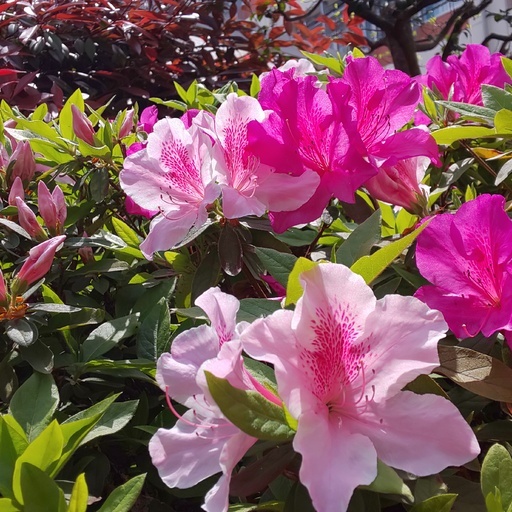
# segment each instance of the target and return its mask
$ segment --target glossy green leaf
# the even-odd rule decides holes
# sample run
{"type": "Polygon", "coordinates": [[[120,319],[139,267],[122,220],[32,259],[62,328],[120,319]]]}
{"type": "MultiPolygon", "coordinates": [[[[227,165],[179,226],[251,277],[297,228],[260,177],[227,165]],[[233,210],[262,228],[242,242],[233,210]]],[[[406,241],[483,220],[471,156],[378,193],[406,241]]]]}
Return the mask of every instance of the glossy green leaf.
{"type": "Polygon", "coordinates": [[[435,496],[415,505],[415,506],[410,509],[410,512],[450,512],[455,501],[458,495],[455,494],[444,494],[435,496]]]}
{"type": "Polygon", "coordinates": [[[110,494],[105,502],[101,507],[98,512],[130,512],[138,497],[142,489],[146,474],[138,475],[116,489],[110,494]]]}
{"type": "Polygon", "coordinates": [[[498,134],[508,136],[512,133],[512,110],[506,109],[502,109],[496,113],[494,120],[495,129],[498,134]]]}
{"type": "Polygon", "coordinates": [[[502,508],[504,511],[512,504],[512,457],[506,448],[499,444],[494,444],[487,453],[482,465],[481,474],[481,486],[483,495],[487,498],[488,494],[495,495],[495,489],[499,490],[502,508]]]}
{"type": "Polygon", "coordinates": [[[133,314],[105,322],[91,332],[87,339],[83,343],[81,348],[83,361],[88,361],[96,358],[106,353],[118,344],[122,340],[135,334],[137,328],[139,324],[139,314],[133,314]]]}
{"type": "MultiPolygon", "coordinates": [[[[23,432],[19,432],[17,428],[12,426],[12,422],[6,421],[7,415],[0,416],[0,452],[1,456],[0,471],[0,495],[13,499],[12,488],[12,481],[16,459],[21,455],[28,445],[28,443],[23,432]]],[[[19,424],[17,427],[20,429],[19,424]]]]}
{"type": "Polygon", "coordinates": [[[29,442],[36,438],[38,434],[42,432],[50,422],[59,401],[59,396],[57,387],[51,375],[34,372],[22,385],[15,393],[11,401],[9,410],[12,415],[21,426],[26,434],[29,442]]]}
{"type": "Polygon", "coordinates": [[[13,476],[13,490],[14,496],[22,505],[24,494],[22,490],[21,476],[22,464],[27,463],[35,466],[41,470],[50,472],[52,466],[54,466],[61,457],[64,441],[61,428],[55,419],[42,433],[31,442],[23,453],[16,461],[13,476]]]}
{"type": "Polygon", "coordinates": [[[69,503],[69,507],[67,512],[86,512],[87,508],[88,498],[88,487],[85,478],[85,474],[81,473],[77,478],[73,486],[73,489],[70,498],[69,503]]]}
{"type": "Polygon", "coordinates": [[[482,92],[482,100],[485,108],[487,108],[496,112],[500,110],[505,109],[512,110],[512,94],[508,92],[502,88],[494,86],[495,85],[482,84],[481,88],[482,92]]]}
{"type": "Polygon", "coordinates": [[[54,355],[50,348],[40,340],[38,340],[27,347],[19,347],[20,353],[24,360],[28,362],[36,372],[51,374],[54,364],[54,355]]]}
{"type": "Polygon", "coordinates": [[[236,229],[227,222],[223,227],[220,233],[218,244],[218,254],[220,263],[223,270],[230,276],[236,276],[241,272],[243,265],[243,254],[242,245],[236,229]]]}
{"type": "Polygon", "coordinates": [[[394,494],[403,496],[411,503],[415,500],[409,488],[392,468],[388,466],[378,459],[377,462],[377,476],[371,484],[367,486],[361,486],[362,489],[366,489],[374,492],[388,494],[394,494]]]}
{"type": "Polygon", "coordinates": [[[264,267],[269,273],[273,277],[282,285],[286,287],[287,285],[289,275],[293,268],[298,258],[292,254],[280,252],[273,249],[257,247],[255,253],[261,261],[264,267]]]}
{"type": "Polygon", "coordinates": [[[63,492],[55,482],[43,471],[38,467],[27,462],[22,464],[20,477],[24,508],[24,512],[67,512],[67,506],[63,492]]]}
{"type": "Polygon", "coordinates": [[[367,284],[371,283],[378,276],[415,241],[417,237],[427,226],[430,221],[425,221],[422,225],[411,233],[393,242],[377,251],[369,256],[364,256],[354,263],[351,268],[352,271],[362,276],[367,284]]]}
{"type": "Polygon", "coordinates": [[[492,128],[477,126],[449,126],[432,132],[432,135],[438,144],[450,145],[454,142],[463,139],[474,139],[482,137],[491,137],[496,135],[496,131],[492,128]]]}
{"type": "Polygon", "coordinates": [[[140,245],[140,241],[139,237],[135,231],[125,223],[121,220],[115,217],[111,219],[114,229],[119,237],[129,246],[138,249],[140,245]]]}
{"type": "Polygon", "coordinates": [[[0,498],[0,510],[3,512],[22,512],[22,509],[18,507],[14,501],[8,498],[0,498]]]}
{"type": "Polygon", "coordinates": [[[166,298],[162,297],[154,306],[148,314],[144,316],[141,324],[137,331],[136,340],[137,357],[150,360],[156,361],[160,355],[168,349],[170,338],[172,333],[170,321],[169,305],[166,298]]]}
{"type": "Polygon", "coordinates": [[[83,113],[85,107],[83,97],[81,92],[78,88],[68,99],[63,107],[60,112],[59,119],[59,126],[62,136],[67,139],[72,140],[76,137],[74,135],[73,124],[73,119],[71,106],[74,105],[83,113]]]}
{"type": "Polygon", "coordinates": [[[33,322],[25,318],[18,318],[20,319],[11,320],[5,323],[5,333],[10,340],[22,347],[27,347],[33,344],[37,340],[39,335],[37,327],[33,322]]]}
{"type": "Polygon", "coordinates": [[[289,440],[294,437],[294,432],[287,423],[283,408],[269,401],[258,392],[242,390],[233,387],[226,379],[218,378],[209,372],[205,371],[205,375],[210,393],[225,416],[235,425],[248,434],[259,439],[281,441],[289,440]]]}
{"type": "Polygon", "coordinates": [[[259,318],[267,316],[280,309],[281,309],[279,301],[274,300],[251,298],[240,300],[240,307],[236,317],[238,322],[244,321],[251,322],[259,318]]]}
{"type": "Polygon", "coordinates": [[[285,305],[287,306],[296,303],[303,293],[303,289],[300,280],[300,276],[304,271],[309,270],[319,265],[319,262],[314,262],[306,258],[300,257],[295,263],[289,275],[286,292],[286,296],[285,305]]]}
{"type": "Polygon", "coordinates": [[[358,226],[340,246],[336,253],[336,262],[349,267],[362,257],[369,254],[373,246],[380,240],[381,230],[381,214],[380,210],[376,210],[371,216],[358,226]]]}

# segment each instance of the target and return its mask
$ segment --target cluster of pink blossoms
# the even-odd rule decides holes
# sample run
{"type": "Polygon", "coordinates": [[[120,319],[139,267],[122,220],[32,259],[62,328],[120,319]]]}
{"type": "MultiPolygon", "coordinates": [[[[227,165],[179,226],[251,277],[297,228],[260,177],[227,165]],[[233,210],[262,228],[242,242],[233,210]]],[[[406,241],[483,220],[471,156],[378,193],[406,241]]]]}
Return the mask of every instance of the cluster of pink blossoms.
{"type": "Polygon", "coordinates": [[[423,195],[417,181],[430,161],[437,162],[438,148],[428,131],[418,128],[404,129],[412,117],[420,99],[420,85],[398,70],[384,70],[375,58],[349,59],[342,79],[330,77],[324,86],[315,76],[302,75],[299,67],[272,71],[262,79],[259,100],[230,93],[215,115],[204,112],[189,112],[180,119],[163,119],[153,125],[145,147],[139,146],[127,156],[120,179],[127,196],[139,207],[150,212],[158,212],[151,222],[150,233],[140,248],[148,259],[156,251],[169,249],[181,242],[191,229],[201,227],[207,220],[212,204],[221,201],[223,215],[230,220],[250,215],[260,216],[269,211],[274,231],[281,232],[294,225],[318,219],[332,198],[353,203],[356,189],[366,185],[374,197],[416,211],[423,195]]]}
{"type": "Polygon", "coordinates": [[[471,429],[452,403],[440,396],[415,394],[401,389],[419,375],[430,373],[438,364],[437,341],[445,335],[447,327],[441,315],[413,297],[390,295],[378,301],[362,278],[341,265],[326,263],[302,274],[303,295],[294,311],[281,310],[252,324],[236,323],[238,300],[215,289],[208,290],[195,301],[208,315],[212,326],[203,325],[181,334],[174,340],[170,352],[161,356],[157,366],[157,380],[162,389],[178,402],[190,409],[171,430],[159,429],[150,442],[150,453],[163,481],[171,487],[187,488],[214,474],[221,473],[219,481],[206,496],[204,507],[208,512],[225,512],[228,508],[229,483],[233,469],[257,439],[243,432],[226,418],[210,394],[204,372],[208,371],[239,389],[256,391],[275,404],[284,404],[298,423],[292,446],[302,457],[299,478],[308,490],[317,512],[344,512],[356,486],[369,484],[377,477],[377,458],[391,466],[421,476],[437,473],[449,465],[460,466],[478,456],[479,446],[471,429]],[[272,364],[275,368],[278,397],[262,385],[243,367],[242,350],[255,359],[272,364]]]}

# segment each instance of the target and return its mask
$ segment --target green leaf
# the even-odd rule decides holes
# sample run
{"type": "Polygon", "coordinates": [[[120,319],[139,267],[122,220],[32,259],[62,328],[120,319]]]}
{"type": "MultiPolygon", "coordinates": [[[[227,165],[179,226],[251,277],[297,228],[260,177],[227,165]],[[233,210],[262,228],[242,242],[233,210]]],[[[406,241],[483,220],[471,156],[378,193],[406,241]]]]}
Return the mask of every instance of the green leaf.
{"type": "Polygon", "coordinates": [[[512,159],[508,160],[507,160],[501,168],[495,180],[495,185],[497,186],[499,185],[509,176],[512,171],[512,159]]]}
{"type": "Polygon", "coordinates": [[[109,184],[109,173],[107,168],[103,167],[95,169],[91,175],[89,186],[91,197],[96,203],[101,203],[105,199],[108,194],[109,184]]]}
{"type": "Polygon", "coordinates": [[[289,275],[287,284],[285,306],[291,305],[296,303],[303,293],[303,289],[300,280],[300,276],[304,271],[309,270],[319,265],[319,262],[314,262],[300,256],[295,263],[292,270],[289,275]]]}
{"type": "Polygon", "coordinates": [[[290,440],[296,434],[287,423],[283,408],[269,401],[258,392],[241,390],[234,387],[225,379],[219,378],[205,370],[206,378],[209,390],[216,403],[227,418],[244,432],[254,437],[266,440],[283,441],[290,440]]]}
{"type": "Polygon", "coordinates": [[[139,324],[139,314],[133,314],[127,316],[115,319],[104,323],[92,331],[81,347],[82,355],[82,361],[88,361],[96,358],[104,354],[113,348],[122,340],[135,334],[137,328],[139,324]]]}
{"type": "Polygon", "coordinates": [[[243,264],[243,253],[241,241],[235,228],[228,222],[226,222],[220,233],[218,245],[218,253],[221,266],[224,271],[227,274],[231,276],[236,276],[241,272],[243,264]]]}
{"type": "Polygon", "coordinates": [[[146,475],[147,474],[142,474],[131,479],[127,482],[114,490],[109,496],[98,512],[130,512],[138,497],[142,488],[146,475]]]}
{"type": "Polygon", "coordinates": [[[0,498],[0,510],[3,512],[22,512],[22,509],[18,508],[14,501],[8,498],[0,498]]]}
{"type": "Polygon", "coordinates": [[[492,122],[495,116],[496,110],[476,105],[472,105],[459,102],[449,101],[438,101],[438,103],[445,107],[466,117],[473,119],[483,120],[488,122],[492,122]]]}
{"type": "Polygon", "coordinates": [[[363,489],[366,489],[374,492],[388,494],[395,494],[403,496],[411,503],[415,500],[409,488],[392,468],[391,468],[378,459],[377,462],[377,476],[371,484],[367,486],[359,486],[363,489]]]}
{"type": "Polygon", "coordinates": [[[327,68],[331,70],[338,75],[342,75],[344,70],[344,66],[342,60],[331,56],[322,56],[312,53],[305,51],[301,51],[302,54],[314,63],[327,68]]]}
{"type": "Polygon", "coordinates": [[[36,372],[49,374],[52,372],[54,364],[54,354],[48,346],[39,340],[36,341],[36,342],[27,347],[19,347],[20,353],[24,360],[28,362],[36,372]]]}
{"type": "Polygon", "coordinates": [[[477,126],[450,126],[433,132],[432,135],[438,144],[450,145],[454,142],[463,139],[474,139],[482,137],[492,137],[496,136],[496,131],[492,128],[477,126]]]}
{"type": "Polygon", "coordinates": [[[349,267],[362,257],[369,254],[373,246],[380,240],[381,230],[381,214],[380,210],[376,210],[372,215],[357,227],[341,245],[336,254],[336,262],[349,267]]]}
{"type": "Polygon", "coordinates": [[[269,274],[277,280],[282,285],[286,287],[287,286],[288,278],[298,258],[292,254],[280,252],[273,249],[257,247],[255,251],[258,257],[269,274]]]}
{"type": "Polygon", "coordinates": [[[415,505],[415,506],[411,508],[409,512],[450,512],[455,501],[457,497],[457,494],[444,494],[435,496],[415,505]]]}
{"type": "Polygon", "coordinates": [[[194,275],[192,283],[191,298],[192,303],[194,303],[196,298],[209,288],[217,285],[219,281],[221,268],[218,252],[213,246],[208,252],[202,260],[197,269],[194,275]]]}
{"type": "Polygon", "coordinates": [[[494,120],[495,130],[501,135],[510,135],[512,132],[512,110],[502,109],[496,113],[494,120]]]}
{"type": "Polygon", "coordinates": [[[15,393],[11,401],[9,411],[25,432],[29,441],[35,439],[47,426],[50,422],[59,402],[59,396],[57,387],[51,375],[34,372],[22,385],[15,393]]]}
{"type": "Polygon", "coordinates": [[[484,84],[481,86],[482,94],[482,100],[485,107],[496,112],[500,110],[505,109],[512,110],[512,94],[501,88],[492,85],[484,84]]]}
{"type": "Polygon", "coordinates": [[[485,501],[487,512],[504,512],[504,510],[501,501],[501,494],[499,489],[495,487],[494,492],[489,492],[485,498],[485,501]]]}
{"type": "Polygon", "coordinates": [[[116,217],[112,217],[111,219],[114,229],[119,237],[129,246],[138,249],[140,245],[140,241],[139,237],[136,232],[125,223],[116,217]]]}
{"type": "Polygon", "coordinates": [[[512,369],[497,359],[490,356],[464,347],[439,345],[438,348],[440,365],[435,371],[444,375],[464,388],[478,395],[483,396],[492,400],[512,403],[512,389],[510,385],[512,381],[512,369]]]}
{"type": "Polygon", "coordinates": [[[144,316],[136,336],[136,343],[137,357],[155,361],[159,358],[160,355],[168,349],[172,331],[171,328],[169,308],[167,299],[163,296],[151,310],[148,315],[144,316]]]}
{"type": "Polygon", "coordinates": [[[59,116],[59,125],[60,131],[63,137],[69,140],[73,140],[75,137],[73,127],[73,118],[72,113],[71,106],[74,105],[83,113],[85,107],[83,97],[81,92],[78,88],[68,99],[62,109],[59,116]]]}
{"type": "Polygon", "coordinates": [[[42,433],[31,442],[23,453],[16,461],[13,476],[13,488],[14,496],[22,505],[24,496],[22,489],[21,476],[22,467],[25,463],[29,463],[44,471],[51,471],[51,467],[60,459],[64,442],[62,432],[58,423],[55,419],[42,433]]]}
{"type": "Polygon", "coordinates": [[[247,503],[232,505],[228,507],[228,512],[283,512],[284,506],[284,502],[273,501],[271,502],[267,502],[256,505],[254,504],[247,504],[247,503]]]}
{"type": "Polygon", "coordinates": [[[36,466],[26,462],[21,465],[21,482],[22,502],[24,505],[24,512],[67,512],[67,507],[63,492],[59,487],[46,473],[36,466]]]}
{"type": "Polygon", "coordinates": [[[21,455],[28,445],[28,443],[23,432],[18,431],[19,426],[13,427],[12,422],[7,421],[8,415],[0,416],[0,451],[1,455],[0,474],[0,495],[13,499],[12,488],[12,479],[16,460],[21,455]]]}
{"type": "Polygon", "coordinates": [[[21,318],[12,320],[5,323],[5,334],[15,343],[22,347],[28,347],[36,341],[39,335],[37,327],[34,323],[24,318],[21,318]]]}
{"type": "Polygon", "coordinates": [[[261,88],[260,83],[259,77],[255,74],[253,72],[251,79],[250,92],[250,96],[254,97],[258,97],[257,96],[261,88]]]}
{"type": "Polygon", "coordinates": [[[81,473],[77,478],[73,486],[73,487],[69,502],[69,507],[67,512],[86,512],[87,508],[88,500],[88,487],[85,478],[85,474],[81,473]]]}
{"type": "Polygon", "coordinates": [[[402,254],[402,252],[410,246],[421,232],[427,227],[430,221],[425,221],[422,225],[411,233],[392,243],[380,249],[369,256],[364,256],[354,263],[351,268],[352,271],[362,276],[367,284],[371,283],[378,276],[397,258],[402,254]]]}
{"type": "Polygon", "coordinates": [[[490,492],[494,496],[496,488],[500,492],[502,509],[505,510],[512,504],[512,457],[506,448],[499,444],[493,444],[484,459],[481,470],[481,486],[483,495],[487,498],[490,492]]]}
{"type": "Polygon", "coordinates": [[[237,316],[237,322],[245,321],[252,322],[259,318],[267,316],[280,309],[281,309],[279,301],[265,299],[249,298],[240,300],[240,307],[237,316]]]}

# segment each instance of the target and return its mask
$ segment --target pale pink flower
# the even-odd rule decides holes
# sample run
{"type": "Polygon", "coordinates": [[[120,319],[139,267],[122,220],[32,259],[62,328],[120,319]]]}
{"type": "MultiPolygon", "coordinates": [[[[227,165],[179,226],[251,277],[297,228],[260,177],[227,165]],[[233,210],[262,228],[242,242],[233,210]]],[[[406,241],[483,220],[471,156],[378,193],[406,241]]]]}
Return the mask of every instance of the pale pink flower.
{"type": "Polygon", "coordinates": [[[414,294],[430,307],[440,310],[451,329],[458,338],[472,337],[481,332],[487,337],[498,331],[504,331],[511,346],[512,336],[512,222],[504,210],[505,198],[499,195],[484,194],[462,205],[454,215],[448,213],[435,216],[427,227],[419,236],[416,251],[416,260],[419,272],[433,284],[423,286],[414,294]]]}
{"type": "Polygon", "coordinates": [[[140,247],[146,258],[151,259],[154,252],[169,249],[181,242],[192,228],[202,226],[208,219],[207,207],[215,201],[219,195],[219,187],[214,182],[210,160],[211,144],[210,137],[193,125],[187,130],[180,119],[167,118],[157,122],[148,138],[147,147],[127,157],[120,175],[120,182],[125,192],[138,206],[147,210],[160,212],[151,222],[149,235],[140,247]]]}
{"type": "Polygon", "coordinates": [[[382,166],[379,170],[377,175],[371,178],[364,185],[373,198],[398,206],[402,206],[413,214],[425,215],[427,206],[427,187],[421,185],[427,169],[430,163],[430,159],[426,157],[413,157],[398,162],[392,166],[382,166]]]}
{"type": "Polygon", "coordinates": [[[25,194],[22,180],[18,175],[11,186],[8,198],[8,204],[12,206],[16,206],[16,198],[21,198],[19,199],[24,200],[25,194]]]}
{"type": "Polygon", "coordinates": [[[19,293],[27,289],[29,285],[41,279],[50,269],[57,251],[61,248],[66,237],[62,235],[45,241],[30,249],[28,257],[15,277],[12,287],[19,293]]]}
{"type": "Polygon", "coordinates": [[[453,404],[440,396],[415,394],[401,389],[419,375],[427,374],[439,365],[437,341],[444,336],[447,327],[440,314],[411,297],[389,295],[377,301],[363,279],[344,266],[326,263],[302,274],[301,281],[305,291],[294,312],[283,310],[256,321],[240,334],[244,350],[251,356],[274,364],[279,393],[292,416],[299,420],[293,446],[302,456],[299,479],[307,488],[317,512],[345,512],[355,487],[370,484],[377,476],[377,457],[390,466],[421,476],[437,473],[449,465],[461,466],[478,455],[479,445],[471,429],[453,404]]]}
{"type": "Polygon", "coordinates": [[[95,132],[93,126],[91,122],[85,114],[75,105],[71,105],[72,119],[72,124],[73,130],[76,136],[80,139],[84,141],[89,145],[94,146],[94,140],[95,132]]]}
{"type": "Polygon", "coordinates": [[[301,206],[312,196],[320,181],[318,175],[311,171],[304,172],[301,176],[292,176],[288,174],[274,172],[274,168],[261,163],[259,156],[248,150],[248,126],[251,121],[262,123],[269,113],[264,111],[256,99],[246,96],[238,97],[235,93],[231,93],[217,111],[215,118],[215,133],[217,140],[213,150],[213,162],[218,180],[222,188],[223,212],[227,218],[238,218],[248,215],[262,216],[267,210],[279,212],[293,210],[301,206]]]}
{"type": "Polygon", "coordinates": [[[170,353],[163,354],[158,361],[156,379],[161,388],[175,400],[191,409],[180,418],[171,430],[159,429],[149,443],[150,455],[163,481],[170,487],[188,488],[217,473],[222,472],[219,482],[206,494],[204,509],[209,512],[225,512],[228,508],[229,484],[233,468],[257,440],[244,433],[226,419],[209,395],[203,371],[207,370],[219,377],[226,378],[235,386],[242,389],[257,389],[248,373],[244,370],[238,333],[242,326],[236,324],[236,313],[240,304],[237,299],[214,288],[210,288],[195,301],[207,314],[211,321],[211,326],[203,325],[180,334],[172,343],[170,353]]]}
{"type": "Polygon", "coordinates": [[[57,184],[51,194],[46,184],[42,181],[39,181],[38,186],[38,204],[39,212],[51,234],[55,236],[63,233],[64,225],[67,215],[67,207],[62,189],[57,184]]]}
{"type": "Polygon", "coordinates": [[[39,223],[35,214],[32,210],[20,197],[16,197],[15,201],[18,211],[18,221],[21,227],[33,238],[40,241],[48,238],[45,232],[42,227],[39,223]]]}

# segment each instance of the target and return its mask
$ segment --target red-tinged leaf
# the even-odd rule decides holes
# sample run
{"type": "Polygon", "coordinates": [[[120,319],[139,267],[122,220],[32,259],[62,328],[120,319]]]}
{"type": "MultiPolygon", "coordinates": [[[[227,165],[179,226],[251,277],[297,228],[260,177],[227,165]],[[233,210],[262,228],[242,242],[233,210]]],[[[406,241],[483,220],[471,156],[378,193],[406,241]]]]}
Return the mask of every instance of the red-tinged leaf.
{"type": "Polygon", "coordinates": [[[448,346],[440,345],[438,349],[440,361],[440,365],[435,371],[444,375],[464,388],[476,394],[497,401],[512,403],[512,369],[499,360],[485,354],[466,348],[458,346],[448,346]]]}

